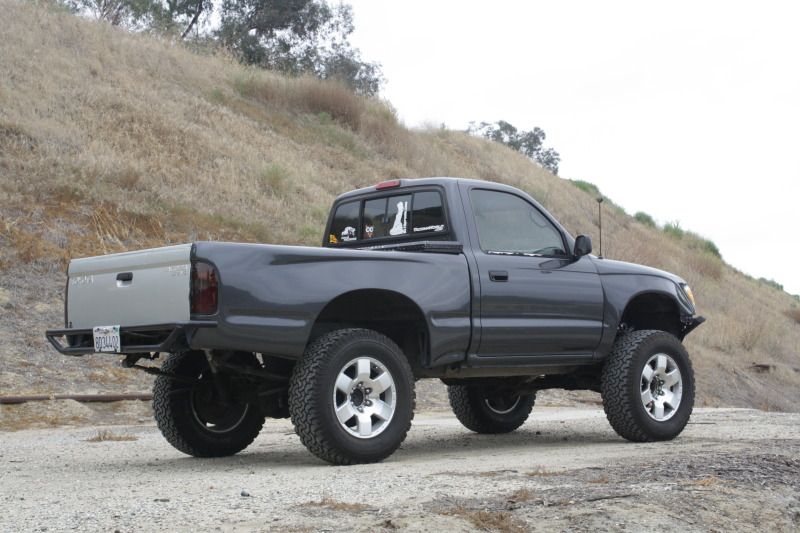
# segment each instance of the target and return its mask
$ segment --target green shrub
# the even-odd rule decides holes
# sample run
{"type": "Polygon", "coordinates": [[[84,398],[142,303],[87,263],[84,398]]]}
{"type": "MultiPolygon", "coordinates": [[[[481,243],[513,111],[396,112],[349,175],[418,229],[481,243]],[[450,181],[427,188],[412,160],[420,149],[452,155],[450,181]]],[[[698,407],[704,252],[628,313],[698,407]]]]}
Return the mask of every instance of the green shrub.
{"type": "Polygon", "coordinates": [[[225,96],[221,89],[215,88],[209,93],[209,100],[213,103],[217,104],[221,104],[225,102],[225,96]]]}
{"type": "Polygon", "coordinates": [[[648,214],[644,212],[640,211],[636,212],[634,216],[635,220],[648,227],[655,228],[656,226],[655,220],[648,214]]]}
{"type": "Polygon", "coordinates": [[[721,254],[718,248],[714,242],[708,239],[701,239],[701,244],[702,244],[701,248],[705,251],[710,253],[716,257],[721,258],[721,254]]]}
{"type": "Polygon", "coordinates": [[[279,165],[275,164],[271,164],[267,168],[263,170],[260,176],[260,181],[266,190],[275,194],[280,194],[284,192],[289,182],[289,175],[286,169],[279,165]]]}
{"type": "Polygon", "coordinates": [[[783,285],[773,280],[761,277],[758,281],[780,291],[783,291],[784,289],[783,285]]]}
{"type": "Polygon", "coordinates": [[[721,258],[720,251],[714,242],[701,236],[698,234],[687,230],[684,235],[689,242],[689,247],[696,250],[700,250],[704,252],[709,253],[717,258],[721,258]]]}
{"type": "Polygon", "coordinates": [[[600,197],[601,195],[598,187],[594,184],[586,181],[580,180],[569,180],[574,186],[596,197],[600,197]]]}
{"type": "Polygon", "coordinates": [[[317,114],[317,117],[320,123],[324,125],[328,125],[332,123],[333,120],[331,116],[328,112],[322,111],[317,114]]]}
{"type": "Polygon", "coordinates": [[[680,223],[678,221],[666,223],[663,229],[664,233],[665,233],[675,238],[681,239],[685,236],[685,231],[680,227],[680,223]]]}

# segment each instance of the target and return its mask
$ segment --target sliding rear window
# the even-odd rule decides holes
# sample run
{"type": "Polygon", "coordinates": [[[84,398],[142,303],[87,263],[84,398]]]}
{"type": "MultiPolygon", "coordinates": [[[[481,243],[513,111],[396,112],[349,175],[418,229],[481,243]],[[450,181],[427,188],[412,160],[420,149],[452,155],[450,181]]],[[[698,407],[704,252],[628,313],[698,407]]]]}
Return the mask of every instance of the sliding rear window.
{"type": "Polygon", "coordinates": [[[399,238],[420,237],[444,233],[448,230],[442,196],[439,191],[422,191],[397,193],[358,201],[345,202],[336,208],[329,232],[328,243],[334,245],[355,241],[381,241],[399,238]]]}

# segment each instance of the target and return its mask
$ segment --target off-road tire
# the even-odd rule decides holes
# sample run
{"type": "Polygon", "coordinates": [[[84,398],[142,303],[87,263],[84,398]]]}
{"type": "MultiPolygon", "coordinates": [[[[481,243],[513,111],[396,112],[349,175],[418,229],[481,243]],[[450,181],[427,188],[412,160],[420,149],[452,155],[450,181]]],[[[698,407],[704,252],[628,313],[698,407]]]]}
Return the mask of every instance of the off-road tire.
{"type": "Polygon", "coordinates": [[[529,416],[535,403],[535,393],[527,394],[519,396],[519,401],[508,413],[500,413],[493,410],[486,403],[491,394],[485,387],[474,385],[449,385],[448,394],[451,407],[458,420],[469,430],[482,434],[498,434],[511,432],[522,426],[529,416]]]}
{"type": "Polygon", "coordinates": [[[692,366],[688,353],[678,338],[667,332],[656,330],[640,330],[623,334],[616,340],[611,353],[604,362],[601,375],[601,391],[605,413],[613,429],[622,437],[630,441],[643,442],[670,440],[680,434],[688,422],[692,412],[695,394],[695,384],[692,366]],[[681,373],[683,391],[679,406],[672,417],[664,421],[655,420],[648,415],[641,399],[641,388],[642,370],[649,358],[658,353],[665,353],[675,361],[681,373]]]}
{"type": "MultiPolygon", "coordinates": [[[[158,376],[155,381],[153,391],[153,409],[158,428],[169,443],[181,452],[196,457],[221,457],[233,455],[243,450],[252,443],[262,428],[265,420],[257,405],[247,404],[246,411],[236,426],[225,432],[213,432],[208,430],[197,418],[193,409],[193,387],[189,384],[171,379],[165,376],[158,376]]],[[[161,370],[166,373],[193,379],[210,370],[204,353],[194,351],[171,354],[163,364],[161,370]]],[[[259,364],[253,354],[241,354],[244,364],[259,364]]]]}
{"type": "Polygon", "coordinates": [[[403,442],[410,427],[415,405],[414,377],[408,361],[397,345],[384,335],[371,330],[354,328],[334,331],[321,336],[308,347],[302,359],[294,368],[289,387],[289,408],[292,422],[301,441],[311,453],[323,460],[336,465],[345,465],[378,462],[391,455],[403,442]],[[335,414],[334,387],[337,376],[344,365],[354,358],[366,354],[381,362],[389,371],[396,389],[396,401],[394,414],[385,429],[374,437],[362,439],[349,434],[341,425],[335,414]]]}

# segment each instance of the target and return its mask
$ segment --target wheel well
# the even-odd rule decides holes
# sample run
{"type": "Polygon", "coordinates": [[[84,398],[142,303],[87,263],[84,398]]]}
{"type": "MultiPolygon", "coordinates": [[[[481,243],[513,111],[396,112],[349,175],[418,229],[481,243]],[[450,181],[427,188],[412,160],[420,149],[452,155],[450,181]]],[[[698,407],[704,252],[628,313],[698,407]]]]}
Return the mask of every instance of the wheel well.
{"type": "Polygon", "coordinates": [[[366,289],[346,293],[329,302],[316,319],[309,340],[309,344],[325,333],[344,328],[356,327],[370,329],[384,334],[396,343],[406,356],[416,375],[423,364],[423,360],[428,354],[429,340],[427,323],[419,306],[406,296],[392,291],[376,289],[366,289]]]}
{"type": "Polygon", "coordinates": [[[645,293],[634,297],[627,305],[620,321],[620,326],[635,330],[644,330],[648,329],[666,331],[680,338],[682,327],[678,305],[673,298],[665,294],[653,293],[645,293]]]}

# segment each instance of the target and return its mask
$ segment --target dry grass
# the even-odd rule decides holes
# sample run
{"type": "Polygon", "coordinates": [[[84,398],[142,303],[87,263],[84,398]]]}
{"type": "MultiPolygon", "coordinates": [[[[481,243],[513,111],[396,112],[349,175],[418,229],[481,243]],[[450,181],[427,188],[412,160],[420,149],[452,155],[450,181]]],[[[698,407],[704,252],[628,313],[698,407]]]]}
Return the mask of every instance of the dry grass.
{"type": "Polygon", "coordinates": [[[703,487],[713,486],[719,483],[719,479],[714,476],[709,476],[709,477],[698,479],[691,482],[692,485],[703,487]]]}
{"type": "Polygon", "coordinates": [[[36,428],[51,428],[55,427],[85,424],[92,418],[89,409],[73,401],[48,401],[46,402],[31,402],[14,405],[0,405],[0,431],[15,431],[36,428]]]}
{"type": "Polygon", "coordinates": [[[793,307],[785,311],[785,315],[794,321],[795,323],[800,324],[800,308],[796,307],[793,307]]]}
{"type": "MultiPolygon", "coordinates": [[[[388,179],[446,175],[495,180],[525,189],[540,201],[572,232],[597,236],[596,203],[592,195],[552,175],[520,155],[496,143],[439,128],[405,129],[388,104],[352,95],[341,86],[308,78],[288,78],[238,65],[229,58],[201,56],[172,43],[126,32],[29,3],[0,0],[4,19],[0,60],[0,81],[0,268],[5,272],[27,270],[60,282],[64,264],[71,257],[203,239],[318,245],[330,204],[339,193],[388,179]]],[[[800,341],[798,318],[794,299],[738,272],[691,239],[679,239],[639,223],[616,208],[604,211],[604,256],[638,262],[677,273],[691,283],[708,322],[687,338],[699,379],[698,402],[705,405],[760,405],[766,397],[773,408],[791,409],[800,399],[796,373],[769,372],[752,379],[737,378],[737,398],[721,395],[735,368],[744,369],[754,360],[775,362],[780,369],[792,366],[800,341]]],[[[22,301],[33,297],[35,287],[22,288],[22,301]]]]}
{"type": "Polygon", "coordinates": [[[600,475],[600,476],[588,480],[588,483],[595,484],[608,484],[609,482],[609,477],[606,475],[600,475]]]}
{"type": "Polygon", "coordinates": [[[508,496],[507,499],[508,501],[521,503],[524,502],[530,502],[539,499],[535,492],[531,490],[526,488],[522,488],[517,490],[508,496]]]}
{"type": "Polygon", "coordinates": [[[134,441],[138,440],[136,436],[132,435],[122,434],[117,434],[112,432],[108,430],[100,430],[93,436],[84,441],[93,443],[104,442],[111,442],[130,441],[134,441]]]}
{"type": "Polygon", "coordinates": [[[556,475],[557,473],[548,470],[542,466],[538,466],[535,470],[530,471],[526,473],[527,476],[532,477],[546,477],[556,475]]]}
{"type": "Polygon", "coordinates": [[[301,504],[302,507],[319,508],[323,508],[333,510],[353,512],[362,512],[372,509],[368,505],[356,503],[350,503],[338,501],[326,496],[317,501],[311,501],[301,504]]]}
{"type": "Polygon", "coordinates": [[[471,509],[461,506],[439,511],[442,515],[459,517],[468,521],[476,528],[481,531],[485,531],[503,533],[522,533],[528,531],[527,526],[509,512],[501,511],[479,510],[471,509]]]}

